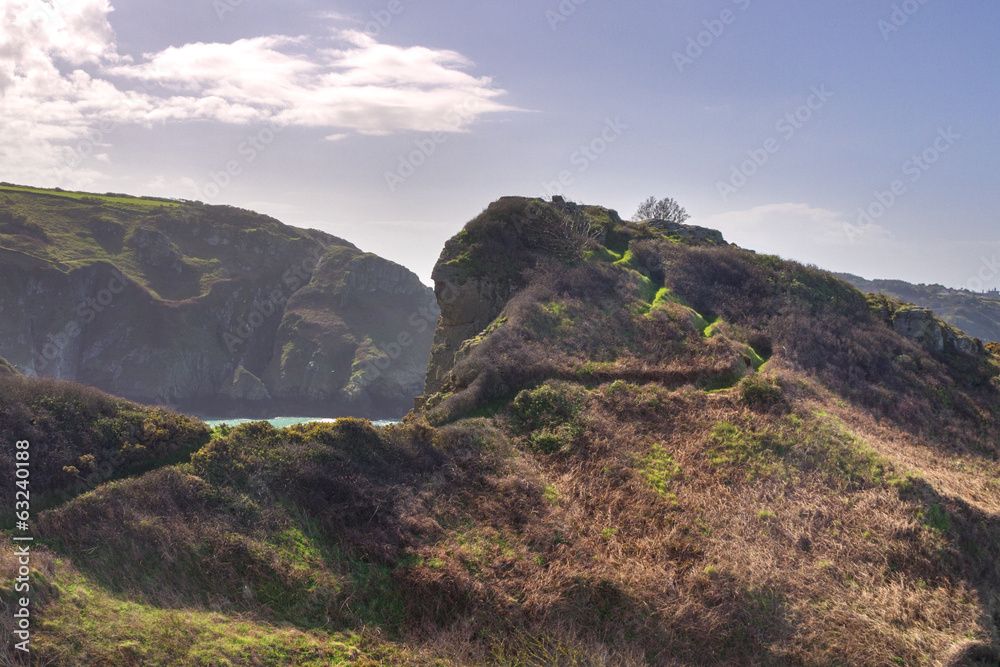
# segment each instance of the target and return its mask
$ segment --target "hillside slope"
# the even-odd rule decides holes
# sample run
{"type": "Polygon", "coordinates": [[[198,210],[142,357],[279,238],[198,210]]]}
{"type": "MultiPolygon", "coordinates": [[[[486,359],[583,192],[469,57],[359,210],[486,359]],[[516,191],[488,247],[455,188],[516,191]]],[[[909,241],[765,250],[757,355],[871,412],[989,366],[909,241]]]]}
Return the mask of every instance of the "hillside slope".
{"type": "Polygon", "coordinates": [[[940,285],[916,285],[898,280],[868,280],[851,274],[837,273],[836,275],[864,292],[881,294],[922,307],[932,309],[937,316],[971,336],[987,342],[1000,342],[1000,298],[993,296],[977,294],[964,290],[950,289],[940,285]]]}
{"type": "Polygon", "coordinates": [[[434,273],[442,313],[421,406],[399,426],[377,429],[357,419],[276,430],[264,423],[244,425],[206,445],[187,463],[102,487],[39,516],[39,657],[65,664],[347,664],[592,665],[995,665],[1000,644],[1000,440],[1000,361],[971,339],[888,298],[871,299],[828,273],[735,248],[693,229],[629,224],[607,209],[508,197],[492,205],[446,245],[434,273]]]}
{"type": "Polygon", "coordinates": [[[272,416],[281,411],[334,416],[347,413],[383,417],[404,412],[420,389],[436,308],[430,290],[405,268],[361,251],[346,241],[318,231],[294,229],[269,217],[233,208],[119,195],[90,195],[0,185],[0,353],[25,374],[78,381],[133,400],[172,405],[202,413],[272,416]],[[383,350],[403,333],[409,342],[392,360],[383,350]]]}
{"type": "Polygon", "coordinates": [[[0,450],[0,475],[11,482],[0,489],[0,524],[9,526],[15,506],[15,479],[28,479],[25,490],[35,512],[90,490],[111,479],[123,477],[183,459],[209,440],[209,428],[199,420],[164,410],[136,404],[103,393],[96,389],[65,381],[24,377],[17,374],[0,372],[0,433],[29,443],[26,466],[16,466],[18,450],[10,440],[0,450]],[[27,477],[15,477],[16,467],[26,467],[30,473],[27,477]]]}

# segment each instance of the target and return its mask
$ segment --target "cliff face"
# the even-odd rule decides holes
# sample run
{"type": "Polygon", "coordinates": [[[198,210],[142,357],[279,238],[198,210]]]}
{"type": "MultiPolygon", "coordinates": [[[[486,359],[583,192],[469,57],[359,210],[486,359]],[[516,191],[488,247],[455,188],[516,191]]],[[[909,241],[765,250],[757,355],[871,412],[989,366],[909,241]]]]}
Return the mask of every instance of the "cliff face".
{"type": "Polygon", "coordinates": [[[485,277],[468,277],[464,279],[454,270],[447,268],[435,272],[434,277],[436,285],[435,291],[441,314],[435,333],[425,383],[425,393],[429,396],[440,391],[445,382],[447,374],[458,360],[463,344],[487,328],[500,313],[516,288],[512,284],[485,277]]]}
{"type": "Polygon", "coordinates": [[[262,417],[288,411],[329,415],[353,413],[380,417],[403,413],[420,390],[431,337],[428,325],[414,328],[405,319],[424,308],[428,317],[437,316],[432,293],[412,272],[325,233],[295,229],[265,216],[231,208],[122,197],[80,197],[58,192],[30,192],[0,188],[0,352],[24,374],[77,381],[135,401],[174,405],[203,414],[239,413],[262,417]],[[372,365],[384,347],[394,345],[404,331],[407,343],[383,370],[372,365]]]}
{"type": "Polygon", "coordinates": [[[311,281],[290,299],[276,337],[274,352],[263,376],[277,399],[303,396],[315,402],[337,397],[367,413],[376,412],[392,405],[394,414],[420,393],[431,342],[432,328],[439,314],[432,292],[408,270],[373,255],[342,248],[333,248],[325,254],[311,281]]]}
{"type": "Polygon", "coordinates": [[[932,309],[903,302],[883,295],[869,294],[868,301],[872,309],[882,321],[896,332],[934,353],[959,352],[982,357],[988,356],[987,349],[979,339],[973,338],[935,315],[932,309]]]}

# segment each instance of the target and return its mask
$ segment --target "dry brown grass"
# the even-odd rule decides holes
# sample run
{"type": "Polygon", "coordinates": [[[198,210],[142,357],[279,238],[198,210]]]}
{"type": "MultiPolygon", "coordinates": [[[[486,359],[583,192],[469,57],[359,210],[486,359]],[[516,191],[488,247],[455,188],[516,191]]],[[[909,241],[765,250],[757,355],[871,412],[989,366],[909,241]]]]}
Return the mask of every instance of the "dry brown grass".
{"type": "Polygon", "coordinates": [[[344,589],[331,589],[327,614],[341,628],[373,623],[435,657],[460,664],[540,665],[545,664],[938,664],[960,642],[990,643],[995,629],[997,577],[989,565],[1000,554],[997,516],[985,512],[998,498],[986,480],[976,483],[983,502],[963,505],[962,495],[980,469],[948,472],[964,456],[938,452],[933,475],[912,481],[904,475],[934,444],[894,430],[856,409],[838,406],[835,417],[816,417],[824,389],[801,385],[801,376],[777,368],[767,371],[792,393],[792,411],[756,412],[742,402],[738,388],[715,394],[651,385],[607,384],[583,392],[579,434],[551,455],[535,451],[509,418],[463,420],[438,431],[414,424],[381,436],[303,429],[300,436],[272,434],[259,442],[231,437],[195,461],[208,476],[170,487],[161,473],[120,485],[44,518],[45,534],[59,535],[86,571],[88,555],[97,544],[130,562],[113,569],[126,595],[160,605],[213,604],[272,619],[276,603],[263,604],[257,588],[276,572],[289,609],[309,598],[295,583],[296,562],[263,550],[278,533],[315,521],[331,547],[390,566],[380,594],[394,597],[402,615],[383,616],[370,588],[349,584],[360,566],[327,554],[307,563],[313,578],[324,571],[344,589]],[[839,480],[796,450],[816,437],[808,425],[833,420],[878,452],[891,476],[839,480]],[[792,449],[739,464],[718,459],[717,424],[737,424],[748,433],[786,433],[792,449]],[[198,603],[206,580],[171,565],[168,588],[149,588],[142,552],[152,548],[164,562],[186,563],[198,554],[202,577],[233,583],[232,591],[198,603]],[[324,511],[331,497],[311,499],[320,488],[343,496],[358,512],[324,511]],[[323,451],[357,452],[355,437],[372,438],[368,458],[328,457],[323,451]],[[286,514],[268,493],[298,488],[289,498],[301,514],[286,514]],[[951,525],[936,528],[926,516],[932,503],[947,509],[951,525]],[[649,476],[650,455],[672,460],[655,469],[667,476],[658,487],[649,476]],[[256,538],[238,553],[220,546],[243,538],[252,523],[256,538]],[[250,490],[259,509],[247,514],[235,499],[250,490]],[[322,480],[344,479],[344,487],[315,487],[322,480]],[[238,594],[246,583],[254,593],[250,605],[238,594]],[[983,549],[978,559],[970,552],[972,534],[983,549]],[[180,493],[190,483],[205,491],[180,493]]]}

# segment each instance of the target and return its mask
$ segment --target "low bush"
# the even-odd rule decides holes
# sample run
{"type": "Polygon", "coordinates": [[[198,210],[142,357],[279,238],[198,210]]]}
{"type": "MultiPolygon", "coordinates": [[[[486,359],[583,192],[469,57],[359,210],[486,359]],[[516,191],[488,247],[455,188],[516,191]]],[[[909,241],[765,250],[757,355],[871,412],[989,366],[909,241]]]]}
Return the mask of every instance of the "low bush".
{"type": "MultiPolygon", "coordinates": [[[[19,376],[0,377],[0,429],[9,439],[29,441],[31,467],[30,486],[35,510],[63,498],[84,492],[107,480],[142,471],[154,465],[168,463],[189,453],[209,439],[209,429],[202,421],[161,409],[142,406],[110,396],[92,388],[68,382],[19,376]]],[[[0,470],[10,479],[14,479],[14,447],[0,448],[0,470]]],[[[13,507],[14,486],[10,485],[0,490],[0,500],[5,508],[13,507]]]]}
{"type": "Polygon", "coordinates": [[[775,378],[756,373],[743,377],[738,386],[741,400],[753,409],[763,411],[788,409],[788,403],[785,398],[783,390],[775,378]]]}

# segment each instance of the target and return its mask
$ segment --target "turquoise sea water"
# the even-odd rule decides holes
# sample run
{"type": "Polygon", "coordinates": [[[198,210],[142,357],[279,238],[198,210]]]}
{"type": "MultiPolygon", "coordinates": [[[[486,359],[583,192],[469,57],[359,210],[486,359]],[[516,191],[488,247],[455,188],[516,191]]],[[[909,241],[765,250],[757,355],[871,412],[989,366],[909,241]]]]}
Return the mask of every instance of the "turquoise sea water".
{"type": "MultiPolygon", "coordinates": [[[[206,420],[206,424],[213,429],[223,424],[226,424],[231,427],[255,421],[267,421],[277,428],[281,429],[301,423],[320,422],[332,423],[337,419],[321,418],[303,418],[280,417],[265,420],[245,419],[206,420]]],[[[399,423],[395,420],[379,420],[371,422],[376,426],[383,426],[395,423],[399,423]]]]}

